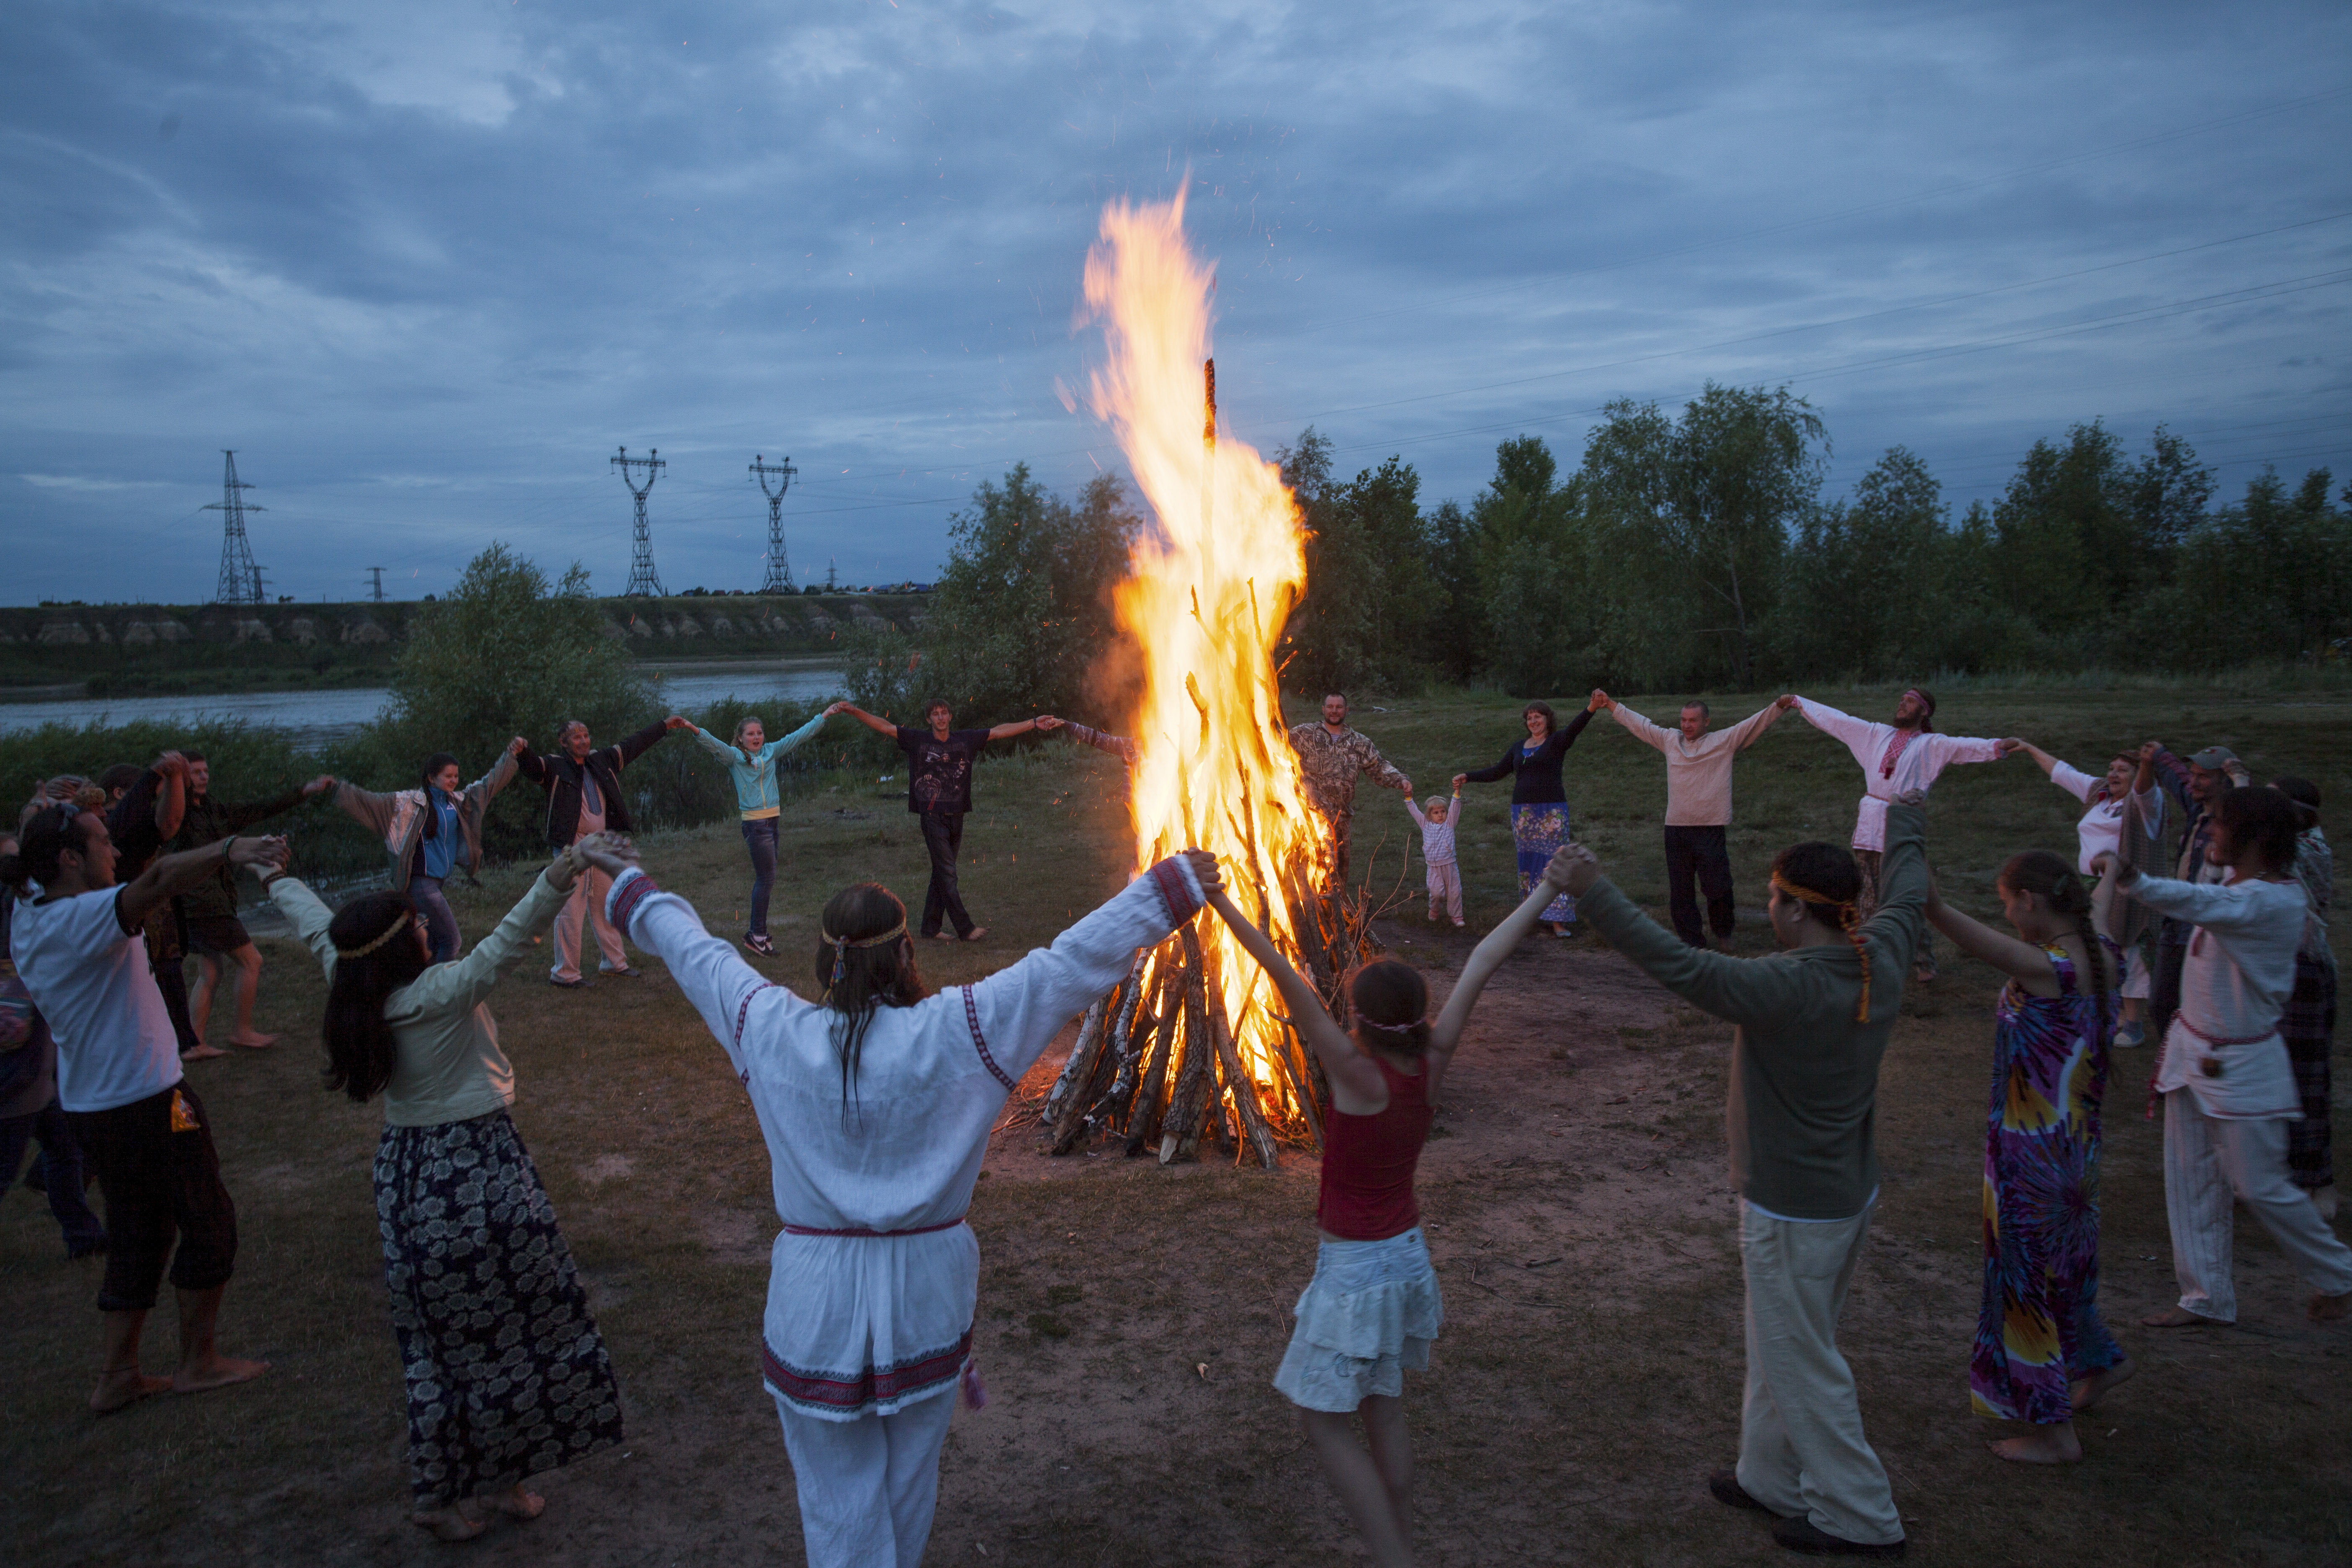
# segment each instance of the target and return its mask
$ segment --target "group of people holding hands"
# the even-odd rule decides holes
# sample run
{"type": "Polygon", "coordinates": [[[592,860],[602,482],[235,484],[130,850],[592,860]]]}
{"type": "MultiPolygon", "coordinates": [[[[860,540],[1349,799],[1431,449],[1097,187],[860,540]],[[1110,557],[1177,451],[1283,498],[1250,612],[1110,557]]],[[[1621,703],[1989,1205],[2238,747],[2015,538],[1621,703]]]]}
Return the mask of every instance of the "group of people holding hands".
{"type": "MultiPolygon", "coordinates": [[[[1539,702],[1496,765],[1456,776],[1454,801],[1417,809],[1429,845],[1449,845],[1461,784],[1512,777],[1523,898],[1476,946],[1435,1016],[1419,970],[1377,958],[1348,975],[1342,1018],[1228,896],[1216,858],[1195,849],[1158,863],[1055,941],[980,982],[933,993],[919,974],[918,940],[981,937],[957,893],[953,866],[978,751],[1058,719],[956,731],[942,702],[913,731],[840,703],[773,742],[750,721],[726,743],[697,729],[734,775],[757,889],[743,947],[762,957],[775,852],[775,760],[844,710],[902,745],[933,871],[921,925],[879,884],[847,886],[824,903],[802,994],[772,982],[640,863],[617,775],[681,717],[598,751],[580,725],[536,758],[520,742],[470,787],[453,759],[431,759],[420,789],[377,796],[324,781],[386,837],[394,884],[331,909],[289,870],[287,841],[237,834],[149,858],[127,879],[101,801],[40,801],[0,851],[13,975],[47,1035],[62,1110],[94,1160],[108,1207],[104,1355],[94,1410],[251,1379],[265,1369],[219,1352],[212,1330],[236,1253],[236,1220],[143,932],[169,900],[243,871],[255,879],[330,976],[322,1033],[329,1088],[385,1110],[373,1180],[394,1331],[407,1383],[413,1519],[452,1542],[545,1507],[528,1479],[622,1441],[618,1375],[509,1109],[517,1087],[486,998],[541,931],[571,922],[552,980],[577,984],[583,929],[594,929],[607,971],[628,972],[621,936],[661,960],[743,1083],[771,1154],[779,1233],[755,1354],[790,1457],[812,1563],[908,1567],[922,1556],[954,1394],[984,1400],[971,1351],[980,1254],[964,1215],[1004,1100],[1057,1033],[1149,949],[1207,908],[1265,970],[1328,1081],[1314,1269],[1274,1379],[1377,1563],[1412,1562],[1412,1463],[1402,1373],[1425,1368],[1444,1312],[1412,1188],[1434,1101],[1486,981],[1525,935],[1580,918],[1672,993],[1735,1026],[1727,1118],[1745,1286],[1747,1376],[1738,1459],[1706,1482],[1725,1505],[1770,1515],[1779,1543],[1809,1554],[1899,1556],[1906,1542],[1884,1468],[1867,1443],[1836,1326],[1879,1197],[1874,1110],[1879,1065],[1908,986],[1932,974],[1931,931],[2001,972],[1984,1148],[1985,1259],[1968,1382],[1978,1411],[2030,1427],[1994,1448],[2021,1462],[2080,1459],[2073,1422],[2134,1371],[2097,1309],[2098,1147],[2109,1054],[2134,1026],[2155,1035],[2179,1299],[2150,1328],[2231,1321],[2231,1194],[2274,1235],[2310,1283],[2315,1321],[2352,1309],[2352,1255],[2329,1227],[2325,1073],[2289,1032],[2333,1026],[2327,854],[2308,784],[2256,784],[2221,747],[2182,758],[2151,743],[2094,779],[2022,741],[1942,737],[1927,693],[1910,690],[1884,725],[1787,696],[1721,732],[1695,701],[1668,731],[1598,691],[1566,728],[1539,702]],[[1867,781],[1851,844],[1792,843],[1774,858],[1765,913],[1779,952],[1745,959],[1718,949],[1735,925],[1726,837],[1732,758],[1791,706],[1853,749],[1867,781]],[[1944,903],[1927,859],[1925,796],[1943,767],[2025,752],[2085,805],[2075,858],[2028,849],[2000,868],[2002,931],[1944,903]],[[1653,921],[1570,837],[1559,758],[1601,710],[1666,756],[1673,930],[1653,921]],[[551,863],[499,924],[463,956],[437,881],[479,856],[479,811],[517,770],[547,790],[551,863]],[[169,1379],[142,1371],[138,1344],[176,1232],[181,1356],[169,1379]]],[[[1357,778],[1411,790],[1332,700],[1292,736],[1340,870],[1357,778]]],[[[1462,922],[1454,857],[1430,854],[1432,913],[1462,922]]],[[[1132,761],[1135,742],[1072,724],[1074,737],[1132,761]]]]}

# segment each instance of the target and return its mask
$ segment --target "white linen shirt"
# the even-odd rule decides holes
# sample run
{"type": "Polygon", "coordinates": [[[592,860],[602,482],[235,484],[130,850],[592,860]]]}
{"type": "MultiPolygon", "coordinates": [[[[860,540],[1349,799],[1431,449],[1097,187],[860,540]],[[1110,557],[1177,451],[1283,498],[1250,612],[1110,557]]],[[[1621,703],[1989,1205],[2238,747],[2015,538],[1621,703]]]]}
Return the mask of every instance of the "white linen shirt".
{"type": "Polygon", "coordinates": [[[1860,802],[1851,847],[1877,853],[1884,849],[1887,802],[1910,790],[1927,791],[1948,765],[1998,760],[1998,740],[1950,736],[1930,731],[1915,732],[1901,752],[1890,778],[1882,770],[1885,752],[1899,732],[1893,725],[1864,721],[1801,696],[1796,705],[1809,722],[1845,743],[1864,772],[1865,794],[1860,802]]]}
{"type": "MultiPolygon", "coordinates": [[[[2054,762],[2050,776],[2051,782],[2084,802],[2088,809],[2078,822],[2078,873],[2093,876],[2092,861],[2098,853],[2119,851],[2124,813],[2124,800],[2116,797],[2091,798],[2104,785],[2104,778],[2092,776],[2062,762],[2054,762]]],[[[2161,829],[2160,809],[2151,823],[2152,829],[2161,829]]]]}
{"type": "Polygon", "coordinates": [[[1178,857],[1146,874],[1045,948],[978,983],[873,1014],[847,1101],[832,1032],[839,1015],[766,980],[676,895],[636,889],[645,874],[634,868],[614,881],[607,901],[638,947],[661,958],[726,1053],[750,1097],[772,1160],[775,1213],[788,1225],[816,1231],[919,1232],[916,1235],[777,1235],[764,1319],[762,1363],[769,1390],[801,1414],[835,1422],[888,1414],[951,1390],[969,1353],[977,1298],[979,1249],[969,1226],[962,1225],[994,1122],[1013,1086],[1062,1027],[1125,976],[1137,949],[1162,940],[1174,925],[1157,878],[1170,868],[1198,908],[1201,889],[1188,864],[1178,857]]]}
{"type": "Polygon", "coordinates": [[[2154,1086],[2161,1093],[2189,1088],[2208,1117],[2219,1119],[2301,1119],[2300,1100],[2285,1044],[2277,1033],[2277,1023],[2294,985],[2295,961],[2309,908],[2299,882],[2247,880],[2214,885],[2142,876],[2124,889],[2154,910],[2196,926],[2183,961],[2179,1008],[2168,1030],[2154,1086]],[[2223,1066],[2221,1077],[2207,1077],[2202,1063],[2217,1057],[2223,1066]],[[2239,1043],[2215,1048],[2199,1035],[2239,1043]]]}
{"type": "Polygon", "coordinates": [[[179,1085],[184,1077],[174,1029],[152,974],[142,937],[123,931],[117,910],[121,889],[111,887],[50,900],[20,900],[16,908],[10,932],[14,963],[56,1039],[58,1100],[68,1112],[92,1113],[127,1106],[179,1085]]]}

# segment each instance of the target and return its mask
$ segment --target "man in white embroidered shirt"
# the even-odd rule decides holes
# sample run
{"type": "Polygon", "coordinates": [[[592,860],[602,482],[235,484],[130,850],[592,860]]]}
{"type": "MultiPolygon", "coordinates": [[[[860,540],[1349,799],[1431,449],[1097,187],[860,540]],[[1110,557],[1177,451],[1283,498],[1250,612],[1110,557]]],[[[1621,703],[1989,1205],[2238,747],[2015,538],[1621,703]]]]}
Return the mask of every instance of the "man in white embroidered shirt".
{"type": "MultiPolygon", "coordinates": [[[[1927,792],[1948,765],[1996,761],[2007,754],[2008,742],[2000,739],[1952,737],[1934,730],[1935,700],[1926,690],[1913,687],[1899,698],[1891,725],[1864,721],[1800,695],[1795,702],[1807,721],[1845,743],[1864,772],[1865,794],[1859,803],[1852,846],[1864,877],[1860,915],[1865,921],[1877,907],[1887,802],[1908,791],[1927,792]]],[[[1932,931],[1923,931],[1915,957],[1914,979],[1924,984],[1937,977],[1932,931]]]]}
{"type": "Polygon", "coordinates": [[[2103,853],[2099,868],[2135,899],[2194,927],[2184,953],[2179,1005],[2168,1025],[2154,1087],[2165,1099],[2164,1156],[2167,1205],[2179,1298],[2174,1309],[2142,1320],[2147,1327],[2168,1328],[2236,1320],[2232,1265],[2232,1192],[2271,1233],[2314,1291],[2306,1310],[2315,1322],[2343,1319],[2352,1308],[2352,1254],[2288,1174],[2286,1122],[2303,1114],[2290,1060],[2277,1025],[2292,987],[2308,904],[2293,871],[2300,820],[2285,795],[2266,787],[2231,789],[2218,796],[2207,844],[2206,861],[2229,868],[2226,883],[2204,884],[2141,875],[2103,853]]]}

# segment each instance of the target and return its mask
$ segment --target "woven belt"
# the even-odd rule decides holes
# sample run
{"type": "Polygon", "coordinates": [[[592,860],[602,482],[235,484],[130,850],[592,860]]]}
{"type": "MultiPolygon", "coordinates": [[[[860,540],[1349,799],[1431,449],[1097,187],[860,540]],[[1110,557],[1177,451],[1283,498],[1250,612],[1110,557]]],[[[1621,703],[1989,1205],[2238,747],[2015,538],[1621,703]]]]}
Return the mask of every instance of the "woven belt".
{"type": "Polygon", "coordinates": [[[806,1227],[787,1223],[781,1227],[785,1233],[803,1237],[874,1238],[917,1236],[951,1229],[965,1223],[965,1216],[960,1215],[950,1221],[922,1226],[885,1231],[862,1227],[833,1228],[806,1227]]]}

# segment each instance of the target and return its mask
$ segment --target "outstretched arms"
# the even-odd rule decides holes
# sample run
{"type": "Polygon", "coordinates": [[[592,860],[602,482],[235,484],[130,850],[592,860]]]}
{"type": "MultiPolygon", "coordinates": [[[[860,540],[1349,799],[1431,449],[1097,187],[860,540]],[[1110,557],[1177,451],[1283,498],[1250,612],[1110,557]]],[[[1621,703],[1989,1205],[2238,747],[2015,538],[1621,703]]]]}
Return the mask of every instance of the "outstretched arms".
{"type": "Polygon", "coordinates": [[[871,714],[851,703],[845,702],[840,705],[840,710],[848,714],[875,732],[896,742],[900,727],[892,722],[871,714]]]}
{"type": "Polygon", "coordinates": [[[1335,1110],[1349,1115],[1377,1115],[1388,1104],[1388,1089],[1377,1066],[1327,1012],[1321,998],[1264,932],[1234,903],[1221,886],[1208,892],[1208,902],[1276,985],[1292,1024],[1326,1069],[1335,1110]]]}
{"type": "Polygon", "coordinates": [[[284,866],[287,851],[284,838],[233,835],[209,844],[154,859],[138,878],[122,888],[117,899],[118,917],[126,931],[136,929],[150,913],[175,895],[195,889],[225,864],[236,868],[264,862],[275,867],[284,866]]]}
{"type": "Polygon", "coordinates": [[[1435,1095],[1437,1079],[1447,1065],[1477,996],[1501,962],[1537,924],[1545,907],[1568,889],[1575,858],[1566,847],[1553,855],[1537,888],[1475,947],[1432,1029],[1429,1093],[1435,1095]]]}
{"type": "Polygon", "coordinates": [[[1953,941],[1962,951],[2026,984],[2037,995],[2055,993],[2055,974],[2047,953],[2039,947],[1995,931],[1941,901],[1939,889],[1931,875],[1928,881],[1925,911],[1928,922],[1953,941]]]}

